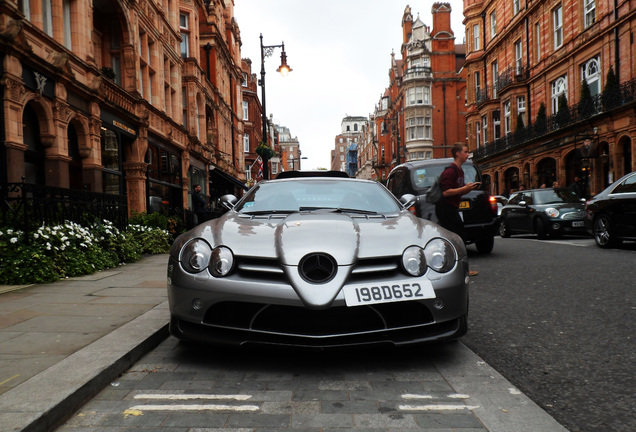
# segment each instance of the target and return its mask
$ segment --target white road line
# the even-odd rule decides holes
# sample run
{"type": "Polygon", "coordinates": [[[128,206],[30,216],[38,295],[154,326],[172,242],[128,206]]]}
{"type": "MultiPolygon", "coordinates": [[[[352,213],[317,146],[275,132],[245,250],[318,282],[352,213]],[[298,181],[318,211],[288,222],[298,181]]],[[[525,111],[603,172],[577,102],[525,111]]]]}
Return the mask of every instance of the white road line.
{"type": "Polygon", "coordinates": [[[252,398],[252,395],[243,394],[231,395],[202,394],[136,394],[133,399],[145,399],[168,400],[248,400],[252,398]]]}
{"type": "Polygon", "coordinates": [[[400,405],[398,409],[405,411],[445,411],[474,410],[481,407],[478,406],[462,405],[449,404],[443,405],[439,404],[437,405],[400,405]]]}
{"type": "MultiPolygon", "coordinates": [[[[408,394],[403,394],[402,397],[404,399],[433,399],[433,395],[408,394]]],[[[469,399],[470,397],[469,395],[461,394],[450,394],[445,396],[446,398],[455,399],[469,399]]],[[[442,398],[444,397],[440,397],[438,398],[442,398]]]]}
{"type": "Polygon", "coordinates": [[[173,404],[169,405],[139,405],[129,408],[129,410],[148,411],[258,411],[260,408],[254,405],[234,405],[200,404],[173,404]]]}

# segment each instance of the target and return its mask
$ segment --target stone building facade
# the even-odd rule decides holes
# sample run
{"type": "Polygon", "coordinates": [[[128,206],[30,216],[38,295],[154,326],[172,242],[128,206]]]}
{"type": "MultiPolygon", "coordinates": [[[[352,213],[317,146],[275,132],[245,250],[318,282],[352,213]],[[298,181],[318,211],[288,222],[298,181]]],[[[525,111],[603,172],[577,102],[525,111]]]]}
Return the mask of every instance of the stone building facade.
{"type": "Polygon", "coordinates": [[[243,145],[240,33],[233,17],[233,0],[138,0],[9,0],[0,3],[0,67],[3,117],[0,180],[4,185],[23,181],[39,185],[126,196],[129,212],[162,211],[180,214],[190,206],[189,195],[193,184],[200,183],[212,203],[216,194],[241,187],[245,172],[243,145]],[[222,173],[219,180],[210,182],[210,169],[222,173]]]}
{"type": "Polygon", "coordinates": [[[618,0],[613,2],[562,0],[553,1],[463,0],[467,45],[466,63],[468,112],[466,116],[469,146],[485,174],[492,194],[505,194],[520,187],[551,186],[555,180],[562,186],[572,184],[576,175],[586,183],[588,196],[595,194],[624,174],[632,171],[636,162],[634,155],[636,82],[636,58],[634,54],[633,35],[636,13],[633,0],[618,0]]]}

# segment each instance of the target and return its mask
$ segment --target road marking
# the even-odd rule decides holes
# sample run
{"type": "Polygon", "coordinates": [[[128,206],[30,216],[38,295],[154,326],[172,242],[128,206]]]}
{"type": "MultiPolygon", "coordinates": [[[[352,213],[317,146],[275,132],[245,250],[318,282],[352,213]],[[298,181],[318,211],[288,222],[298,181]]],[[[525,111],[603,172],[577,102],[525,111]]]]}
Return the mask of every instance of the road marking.
{"type": "Polygon", "coordinates": [[[170,405],[139,405],[131,407],[128,411],[138,412],[149,411],[239,411],[258,411],[260,406],[252,405],[228,405],[206,404],[172,404],[170,405]]]}
{"type": "Polygon", "coordinates": [[[134,399],[147,399],[170,400],[242,400],[247,400],[252,398],[252,395],[244,395],[240,394],[236,395],[226,395],[204,394],[138,394],[134,396],[134,399]]]}
{"type": "Polygon", "coordinates": [[[20,374],[17,374],[13,376],[1,382],[0,381],[0,386],[1,386],[14,379],[20,376],[20,374]]]}
{"type": "MultiPolygon", "coordinates": [[[[135,415],[143,415],[143,411],[230,411],[239,412],[260,410],[259,405],[238,405],[197,403],[193,404],[173,403],[167,404],[155,404],[139,405],[133,406],[126,410],[125,413],[135,415]]],[[[245,394],[136,394],[133,398],[137,400],[159,400],[171,402],[184,401],[226,400],[232,401],[243,401],[251,399],[253,395],[245,394]]]]}
{"type": "Polygon", "coordinates": [[[481,407],[477,406],[464,405],[448,404],[438,404],[436,405],[400,405],[398,409],[405,411],[447,411],[470,410],[474,410],[481,407]]]}
{"type": "MultiPolygon", "coordinates": [[[[407,394],[403,394],[402,397],[404,399],[433,399],[432,395],[407,394]]],[[[452,394],[445,396],[446,398],[457,399],[469,399],[470,397],[469,395],[461,394],[452,394]]]]}

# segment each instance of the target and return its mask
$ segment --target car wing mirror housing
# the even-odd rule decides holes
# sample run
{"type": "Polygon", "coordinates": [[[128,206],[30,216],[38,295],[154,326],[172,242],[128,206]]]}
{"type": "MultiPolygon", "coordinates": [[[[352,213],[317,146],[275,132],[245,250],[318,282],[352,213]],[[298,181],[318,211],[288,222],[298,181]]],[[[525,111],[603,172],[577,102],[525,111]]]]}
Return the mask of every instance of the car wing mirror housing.
{"type": "Polygon", "coordinates": [[[233,209],[236,204],[238,200],[237,197],[231,194],[225,194],[227,195],[223,195],[220,199],[220,203],[229,210],[233,209]]]}
{"type": "Polygon", "coordinates": [[[403,207],[407,209],[413,205],[414,205],[417,200],[417,196],[410,194],[406,194],[402,196],[401,196],[399,200],[402,203],[403,207]]]}
{"type": "Polygon", "coordinates": [[[526,201],[520,201],[519,204],[519,206],[525,207],[527,205],[526,201]]]}

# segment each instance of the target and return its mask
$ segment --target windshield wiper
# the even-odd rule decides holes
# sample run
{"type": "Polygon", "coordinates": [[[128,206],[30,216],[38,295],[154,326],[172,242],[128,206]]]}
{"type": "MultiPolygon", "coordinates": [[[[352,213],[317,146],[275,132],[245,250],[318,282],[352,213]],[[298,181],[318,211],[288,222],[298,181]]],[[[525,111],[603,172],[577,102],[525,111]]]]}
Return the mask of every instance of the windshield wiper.
{"type": "Polygon", "coordinates": [[[290,210],[292,209],[284,210],[278,210],[270,209],[272,210],[267,210],[249,211],[239,212],[239,214],[250,215],[257,215],[276,214],[289,214],[297,212],[299,210],[290,210]]]}

